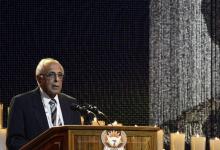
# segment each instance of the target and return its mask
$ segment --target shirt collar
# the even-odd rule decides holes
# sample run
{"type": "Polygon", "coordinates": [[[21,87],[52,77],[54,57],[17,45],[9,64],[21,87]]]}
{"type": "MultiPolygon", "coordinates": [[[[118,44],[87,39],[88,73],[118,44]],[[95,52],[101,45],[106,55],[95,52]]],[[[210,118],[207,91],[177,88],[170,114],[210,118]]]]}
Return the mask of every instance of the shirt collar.
{"type": "MultiPolygon", "coordinates": [[[[52,98],[49,97],[47,93],[44,92],[42,88],[40,88],[40,91],[42,100],[45,100],[50,101],[52,98]]],[[[58,102],[58,95],[56,95],[53,99],[57,100],[55,101],[58,102]]]]}

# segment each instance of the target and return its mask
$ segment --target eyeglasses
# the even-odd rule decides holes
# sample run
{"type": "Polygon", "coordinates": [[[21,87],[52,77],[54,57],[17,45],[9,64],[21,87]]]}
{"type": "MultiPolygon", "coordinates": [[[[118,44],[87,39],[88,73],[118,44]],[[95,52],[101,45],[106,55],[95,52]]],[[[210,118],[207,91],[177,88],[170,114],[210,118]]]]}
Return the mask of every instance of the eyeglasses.
{"type": "Polygon", "coordinates": [[[64,76],[64,74],[60,72],[56,74],[55,72],[50,72],[46,74],[40,74],[43,75],[50,79],[55,79],[57,77],[62,80],[64,76]]]}

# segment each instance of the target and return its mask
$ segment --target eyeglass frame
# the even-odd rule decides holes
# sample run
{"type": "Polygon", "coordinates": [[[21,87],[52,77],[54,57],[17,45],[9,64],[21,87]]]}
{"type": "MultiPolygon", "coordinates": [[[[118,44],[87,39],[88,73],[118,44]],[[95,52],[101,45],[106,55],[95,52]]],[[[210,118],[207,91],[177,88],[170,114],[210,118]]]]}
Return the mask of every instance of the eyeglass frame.
{"type": "Polygon", "coordinates": [[[49,72],[45,74],[39,74],[45,76],[50,79],[56,79],[54,78],[58,77],[58,79],[63,80],[64,76],[64,73],[61,72],[57,73],[53,72],[49,72]]]}

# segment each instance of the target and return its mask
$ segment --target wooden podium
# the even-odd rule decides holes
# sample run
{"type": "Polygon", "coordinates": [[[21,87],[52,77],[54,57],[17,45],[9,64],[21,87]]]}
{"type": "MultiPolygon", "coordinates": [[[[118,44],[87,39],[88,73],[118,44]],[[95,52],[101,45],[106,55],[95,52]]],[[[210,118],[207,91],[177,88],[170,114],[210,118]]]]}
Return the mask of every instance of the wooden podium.
{"type": "Polygon", "coordinates": [[[127,143],[124,148],[127,150],[160,150],[162,149],[158,142],[162,141],[161,136],[158,136],[158,132],[161,131],[159,127],[143,126],[136,127],[134,126],[64,126],[58,127],[51,128],[46,131],[25,145],[20,150],[103,150],[104,146],[101,139],[101,135],[104,130],[109,131],[124,131],[127,136],[127,143]]]}

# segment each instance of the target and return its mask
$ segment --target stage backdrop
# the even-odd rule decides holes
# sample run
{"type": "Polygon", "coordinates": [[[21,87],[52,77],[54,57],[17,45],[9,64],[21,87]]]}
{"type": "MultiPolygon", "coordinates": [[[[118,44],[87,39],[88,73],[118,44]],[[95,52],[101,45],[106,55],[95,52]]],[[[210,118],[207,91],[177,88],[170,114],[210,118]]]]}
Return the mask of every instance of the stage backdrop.
{"type": "Polygon", "coordinates": [[[219,50],[220,38],[220,2],[217,0],[193,0],[189,1],[183,0],[152,0],[150,6],[150,30],[149,79],[150,90],[149,94],[150,100],[150,122],[153,124],[159,124],[165,129],[166,135],[165,143],[168,144],[169,136],[169,132],[175,132],[178,130],[186,133],[187,143],[190,144],[190,137],[195,134],[206,135],[208,138],[213,137],[220,137],[220,126],[219,122],[220,110],[220,56],[219,50]]]}
{"type": "Polygon", "coordinates": [[[148,2],[143,0],[133,1],[128,0],[98,1],[87,1],[29,0],[0,0],[0,67],[1,71],[0,80],[0,101],[5,105],[4,122],[5,127],[7,115],[6,109],[9,104],[12,97],[27,90],[31,90],[37,86],[35,79],[35,68],[40,59],[46,57],[51,57],[59,60],[63,65],[65,69],[65,74],[63,92],[77,98],[81,104],[88,103],[96,106],[102,111],[108,115],[111,121],[116,120],[124,124],[131,125],[135,124],[144,125],[148,124],[149,109],[148,98],[148,2]]]}

